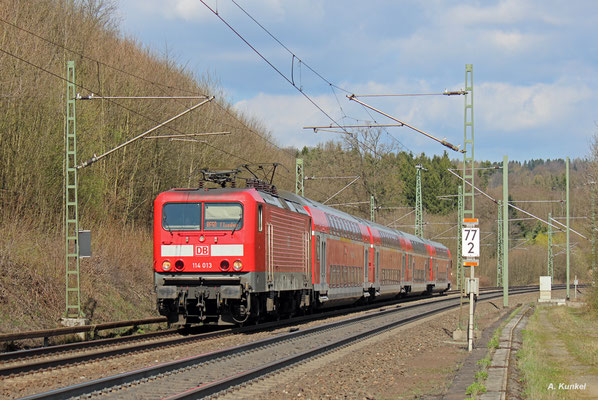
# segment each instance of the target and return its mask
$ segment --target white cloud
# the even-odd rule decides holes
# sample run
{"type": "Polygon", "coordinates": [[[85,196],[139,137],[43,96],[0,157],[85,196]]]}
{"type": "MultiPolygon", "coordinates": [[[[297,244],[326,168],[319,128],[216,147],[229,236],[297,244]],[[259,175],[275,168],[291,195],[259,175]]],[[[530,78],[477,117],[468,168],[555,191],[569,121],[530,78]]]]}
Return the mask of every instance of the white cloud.
{"type": "Polygon", "coordinates": [[[478,102],[476,108],[482,112],[477,114],[484,125],[496,131],[513,132],[522,132],[529,129],[552,128],[560,125],[565,130],[569,119],[578,117],[577,108],[587,102],[594,96],[591,89],[582,84],[574,85],[567,82],[541,83],[526,86],[497,82],[486,82],[475,89],[475,98],[478,102]]]}
{"type": "MultiPolygon", "coordinates": [[[[260,93],[253,98],[241,101],[235,104],[235,108],[248,115],[254,116],[263,122],[266,127],[271,131],[276,140],[284,146],[295,146],[299,148],[306,146],[313,146],[319,142],[334,139],[334,134],[326,133],[314,134],[312,130],[302,129],[306,126],[329,125],[330,121],[302,95],[275,95],[260,93]]],[[[313,98],[316,103],[325,109],[330,110],[337,107],[336,101],[329,96],[319,96],[313,98]]]]}
{"type": "Polygon", "coordinates": [[[542,36],[535,34],[526,34],[522,33],[517,30],[510,31],[498,30],[491,30],[483,33],[480,38],[480,42],[485,42],[491,44],[502,52],[509,53],[521,53],[534,50],[536,48],[545,40],[542,36]]]}
{"type": "Polygon", "coordinates": [[[444,10],[446,20],[457,25],[480,25],[503,24],[514,24],[523,22],[540,21],[553,24],[559,23],[559,19],[550,14],[551,5],[550,2],[543,0],[502,0],[492,5],[486,6],[480,4],[488,4],[483,2],[475,5],[460,5],[444,10]]]}

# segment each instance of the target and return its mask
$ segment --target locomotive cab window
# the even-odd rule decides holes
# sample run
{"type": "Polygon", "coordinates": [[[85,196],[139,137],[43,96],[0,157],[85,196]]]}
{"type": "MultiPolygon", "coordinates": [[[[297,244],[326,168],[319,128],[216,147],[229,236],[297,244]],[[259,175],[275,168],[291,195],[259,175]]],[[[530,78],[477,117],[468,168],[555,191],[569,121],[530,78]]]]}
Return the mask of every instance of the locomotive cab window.
{"type": "Polygon", "coordinates": [[[202,203],[166,203],[162,209],[162,226],[165,230],[174,231],[182,231],[201,230],[202,210],[202,203]]]}
{"type": "Polygon", "coordinates": [[[237,203],[205,203],[204,216],[204,230],[240,230],[243,226],[243,208],[241,204],[237,203]]]}

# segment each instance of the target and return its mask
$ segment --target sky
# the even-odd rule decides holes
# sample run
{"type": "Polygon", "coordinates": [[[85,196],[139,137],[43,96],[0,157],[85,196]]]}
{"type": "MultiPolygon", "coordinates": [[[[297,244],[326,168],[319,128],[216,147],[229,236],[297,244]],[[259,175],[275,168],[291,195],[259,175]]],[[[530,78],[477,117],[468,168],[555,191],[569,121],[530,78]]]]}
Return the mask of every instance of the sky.
{"type": "MultiPolygon", "coordinates": [[[[222,90],[222,97],[241,112],[261,122],[281,146],[303,147],[341,138],[343,134],[303,129],[308,126],[394,124],[392,120],[349,99],[346,95],[399,94],[429,94],[463,89],[465,85],[465,64],[473,64],[473,90],[474,156],[476,160],[502,161],[504,155],[519,161],[541,158],[587,158],[598,127],[598,2],[591,0],[501,0],[497,1],[383,0],[204,0],[205,4],[198,0],[120,0],[121,31],[161,55],[166,55],[197,76],[207,78],[222,90]],[[246,44],[232,29],[245,39],[246,44]]],[[[428,95],[391,97],[356,97],[361,101],[433,136],[463,147],[465,96],[428,95]]],[[[430,155],[441,154],[446,150],[451,158],[460,159],[464,156],[406,127],[389,127],[383,131],[383,141],[402,150],[430,155]]]]}

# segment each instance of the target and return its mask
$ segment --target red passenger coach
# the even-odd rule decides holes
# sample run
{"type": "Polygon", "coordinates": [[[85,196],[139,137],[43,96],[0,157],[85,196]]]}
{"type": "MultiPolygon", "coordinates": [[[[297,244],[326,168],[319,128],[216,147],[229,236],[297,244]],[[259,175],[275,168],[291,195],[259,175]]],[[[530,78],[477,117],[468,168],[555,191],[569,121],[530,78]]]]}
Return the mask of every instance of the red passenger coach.
{"type": "Polygon", "coordinates": [[[269,315],[281,316],[333,305],[354,303],[418,293],[444,292],[450,288],[451,256],[446,246],[358,218],[292,193],[275,191],[260,186],[256,188],[175,189],[159,194],[154,203],[154,274],[159,312],[174,324],[242,324],[250,319],[260,320],[269,315]]]}

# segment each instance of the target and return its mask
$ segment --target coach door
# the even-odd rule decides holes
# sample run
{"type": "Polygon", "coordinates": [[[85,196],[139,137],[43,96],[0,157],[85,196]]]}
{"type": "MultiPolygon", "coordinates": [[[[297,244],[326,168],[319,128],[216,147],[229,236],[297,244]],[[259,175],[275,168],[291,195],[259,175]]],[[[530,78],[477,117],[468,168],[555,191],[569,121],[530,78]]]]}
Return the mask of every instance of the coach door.
{"type": "Polygon", "coordinates": [[[320,257],[320,282],[321,284],[325,284],[327,283],[326,276],[326,258],[327,260],[326,253],[326,240],[327,239],[323,238],[320,242],[321,246],[320,257]]]}
{"type": "Polygon", "coordinates": [[[364,282],[367,284],[369,281],[369,276],[368,259],[369,253],[368,249],[365,249],[364,252],[364,282]]]}
{"type": "Polygon", "coordinates": [[[376,249],[376,254],[375,252],[376,257],[375,262],[375,279],[376,283],[380,283],[379,280],[380,280],[379,269],[379,263],[380,255],[379,250],[376,249]]]}
{"type": "Polygon", "coordinates": [[[406,254],[403,254],[402,257],[402,271],[401,276],[402,282],[405,282],[407,280],[406,277],[406,254]]]}
{"type": "Polygon", "coordinates": [[[430,265],[430,261],[431,260],[427,259],[425,265],[425,270],[426,276],[425,280],[429,281],[430,279],[431,281],[430,270],[431,270],[430,265]]]}
{"type": "Polygon", "coordinates": [[[311,263],[310,254],[311,250],[310,241],[310,236],[309,232],[304,232],[304,239],[303,244],[304,244],[303,248],[304,252],[304,259],[305,275],[306,279],[311,280],[312,275],[311,272],[311,263]]]}

